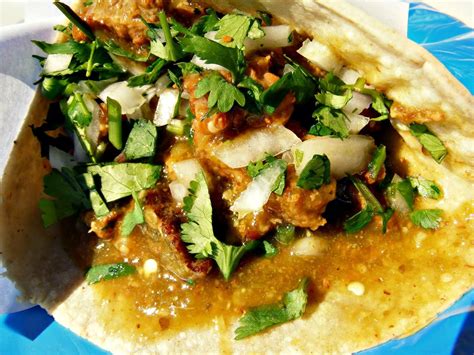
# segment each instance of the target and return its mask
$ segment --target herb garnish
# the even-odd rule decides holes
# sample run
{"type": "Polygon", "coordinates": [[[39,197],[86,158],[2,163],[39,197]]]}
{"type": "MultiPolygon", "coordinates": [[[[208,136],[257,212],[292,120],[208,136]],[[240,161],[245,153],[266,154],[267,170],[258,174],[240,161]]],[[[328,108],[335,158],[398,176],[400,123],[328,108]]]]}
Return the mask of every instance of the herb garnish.
{"type": "Polygon", "coordinates": [[[442,219],[441,218],[442,210],[438,209],[428,209],[424,210],[417,210],[410,213],[410,218],[412,222],[416,225],[426,229],[434,229],[438,228],[440,223],[442,219]]]}
{"type": "Polygon", "coordinates": [[[261,28],[259,23],[255,18],[241,14],[227,14],[221,19],[219,21],[215,26],[219,28],[216,34],[216,39],[222,40],[219,42],[225,46],[242,48],[244,44],[244,40],[248,37],[252,39],[264,38],[265,34],[261,28]]]}
{"type": "Polygon", "coordinates": [[[154,156],[156,151],[157,139],[157,128],[151,121],[145,120],[137,120],[134,125],[130,133],[125,146],[124,150],[124,154],[126,158],[130,160],[134,160],[144,158],[150,158],[154,156]]]}
{"type": "Polygon", "coordinates": [[[137,193],[134,191],[132,194],[134,202],[134,208],[125,215],[122,222],[121,227],[121,236],[126,237],[130,235],[130,234],[137,225],[144,223],[144,217],[143,212],[137,193]]]}
{"type": "Polygon", "coordinates": [[[236,340],[239,340],[256,334],[270,327],[290,321],[301,317],[305,311],[308,297],[307,291],[308,279],[304,278],[299,283],[298,287],[284,295],[282,303],[273,305],[265,305],[248,310],[244,316],[240,320],[240,326],[235,330],[236,340]]]}
{"type": "Polygon", "coordinates": [[[386,147],[382,144],[377,147],[369,164],[367,169],[372,179],[376,179],[377,178],[386,158],[386,147]]]}
{"type": "Polygon", "coordinates": [[[181,239],[185,242],[190,253],[195,254],[197,258],[205,258],[210,257],[215,260],[225,280],[228,280],[243,256],[247,251],[251,250],[257,246],[258,242],[255,241],[239,246],[228,245],[215,238],[212,225],[212,207],[208,189],[203,172],[196,175],[196,180],[192,181],[190,185],[190,194],[184,200],[184,209],[189,221],[181,225],[181,239]]]}
{"type": "Polygon", "coordinates": [[[274,192],[278,195],[282,195],[286,184],[285,179],[285,174],[287,167],[287,162],[281,159],[279,159],[273,156],[269,155],[264,160],[253,163],[250,163],[247,167],[247,171],[250,177],[255,178],[259,175],[265,170],[273,167],[277,165],[281,167],[281,173],[278,177],[273,187],[272,192],[274,192]]]}
{"type": "Polygon", "coordinates": [[[297,182],[297,186],[306,189],[318,189],[325,184],[329,184],[330,180],[330,164],[329,160],[326,155],[318,155],[316,153],[306,165],[300,174],[299,178],[297,182]]]}
{"type": "Polygon", "coordinates": [[[136,272],[136,268],[134,266],[124,262],[121,263],[97,265],[93,266],[87,271],[86,276],[86,280],[89,285],[97,283],[101,281],[111,280],[117,278],[130,275],[136,272]]]}
{"type": "Polygon", "coordinates": [[[442,141],[433,133],[429,130],[427,126],[423,124],[413,123],[409,127],[412,135],[416,137],[426,151],[428,151],[433,158],[437,163],[441,163],[446,156],[448,152],[442,141]]]}

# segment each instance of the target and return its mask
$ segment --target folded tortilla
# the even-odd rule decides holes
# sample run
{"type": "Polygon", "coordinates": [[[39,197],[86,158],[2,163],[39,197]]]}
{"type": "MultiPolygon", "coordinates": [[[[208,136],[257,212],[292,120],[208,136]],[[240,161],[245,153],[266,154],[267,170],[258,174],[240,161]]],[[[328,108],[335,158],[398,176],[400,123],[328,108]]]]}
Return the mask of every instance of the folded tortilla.
{"type": "Polygon", "coordinates": [[[212,1],[212,7],[224,12],[235,8],[254,14],[257,9],[269,12],[281,22],[290,24],[294,29],[328,45],[347,66],[360,72],[366,80],[393,100],[392,122],[401,137],[393,137],[389,148],[392,162],[409,175],[421,175],[442,185],[444,196],[440,201],[426,200],[419,205],[425,208],[442,208],[445,214],[443,226],[434,232],[423,230],[393,242],[389,249],[371,256],[369,269],[354,265],[361,277],[355,281],[371,284],[359,298],[349,291],[345,282],[331,284],[323,299],[302,318],[241,341],[232,340],[237,321],[227,325],[223,318],[206,327],[189,329],[174,335],[167,335],[150,340],[139,337],[130,339],[108,329],[106,321],[113,321],[113,317],[94,292],[93,288],[83,284],[82,270],[78,269],[63,248],[63,239],[69,238],[66,225],[43,229],[37,203],[42,193],[42,177],[46,172],[39,154],[39,145],[28,126],[32,124],[39,125],[46,109],[46,101],[37,95],[5,170],[1,187],[0,226],[0,257],[7,269],[7,275],[23,293],[23,297],[46,308],[59,322],[81,336],[114,353],[147,352],[177,353],[266,352],[329,353],[355,352],[410,333],[427,324],[474,285],[474,222],[468,216],[474,212],[474,100],[467,90],[429,53],[358,9],[340,0],[323,1],[309,0],[251,0],[247,1],[212,1]],[[421,146],[408,132],[406,122],[412,117],[420,118],[447,146],[449,153],[441,165],[423,154],[421,146]]]}

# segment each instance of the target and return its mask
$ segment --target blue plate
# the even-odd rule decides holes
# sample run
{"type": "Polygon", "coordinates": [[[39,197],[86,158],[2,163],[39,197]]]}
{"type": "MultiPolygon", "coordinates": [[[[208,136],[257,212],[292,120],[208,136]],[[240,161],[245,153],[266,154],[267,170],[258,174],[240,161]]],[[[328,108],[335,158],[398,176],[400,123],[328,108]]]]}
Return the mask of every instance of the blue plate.
{"type": "MultiPolygon", "coordinates": [[[[435,56],[473,93],[474,89],[474,31],[462,23],[425,5],[413,3],[410,5],[408,37],[423,46],[435,56]]],[[[24,311],[0,316],[0,354],[46,354],[50,353],[73,354],[90,354],[99,355],[108,353],[79,337],[60,325],[39,306],[24,311]]],[[[436,321],[412,336],[399,340],[394,340],[372,349],[359,353],[365,355],[400,354],[474,354],[474,290],[471,290],[451,307],[440,315],[436,321]]]]}

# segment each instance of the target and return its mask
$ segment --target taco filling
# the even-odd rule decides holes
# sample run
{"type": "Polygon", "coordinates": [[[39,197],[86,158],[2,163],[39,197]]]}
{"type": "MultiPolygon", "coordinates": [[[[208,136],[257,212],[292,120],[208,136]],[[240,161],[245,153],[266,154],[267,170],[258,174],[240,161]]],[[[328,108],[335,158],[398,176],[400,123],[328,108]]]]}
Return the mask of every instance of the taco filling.
{"type": "MultiPolygon", "coordinates": [[[[39,206],[44,227],[61,224],[68,253],[84,272],[87,285],[100,301],[97,317],[110,333],[145,342],[182,331],[212,325],[227,328],[239,320],[225,344],[273,329],[281,324],[312,316],[335,286],[352,298],[392,300],[409,296],[395,285],[421,263],[434,263],[422,250],[436,249],[443,232],[462,235],[463,229],[452,223],[453,217],[462,223],[470,206],[447,211],[435,204],[444,199],[444,186],[431,175],[412,174],[399,150],[403,142],[392,124],[395,116],[412,140],[421,146],[420,154],[439,166],[451,154],[442,138],[427,123],[443,119],[406,109],[392,100],[334,52],[331,47],[261,11],[251,14],[239,11],[223,13],[201,4],[179,1],[163,6],[150,2],[123,1],[113,6],[107,1],[84,1],[76,11],[61,3],[54,3],[72,22],[54,28],[62,33],[61,43],[34,42],[46,55],[38,58],[42,68],[40,90],[50,102],[46,121],[32,128],[50,168],[44,179],[44,193],[39,206]],[[382,286],[389,275],[393,278],[382,286]]],[[[395,325],[401,313],[406,318],[411,309],[386,309],[378,316],[360,313],[348,304],[340,309],[353,315],[362,326],[375,331],[369,337],[386,338],[371,322],[378,317],[396,328],[393,334],[411,327],[395,325]]],[[[439,278],[426,276],[434,288],[454,278],[450,272],[439,278]]]]}

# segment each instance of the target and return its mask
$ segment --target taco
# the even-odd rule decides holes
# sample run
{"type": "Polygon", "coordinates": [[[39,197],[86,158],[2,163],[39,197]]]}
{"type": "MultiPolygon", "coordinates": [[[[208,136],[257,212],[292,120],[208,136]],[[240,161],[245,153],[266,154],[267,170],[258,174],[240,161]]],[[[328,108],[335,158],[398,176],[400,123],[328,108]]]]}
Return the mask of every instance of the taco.
{"type": "Polygon", "coordinates": [[[35,42],[48,56],[38,58],[42,67],[40,90],[11,155],[2,183],[0,255],[8,274],[27,300],[40,304],[62,324],[105,349],[119,353],[142,352],[274,352],[337,353],[358,351],[420,329],[474,285],[473,229],[474,133],[473,97],[429,53],[343,1],[264,1],[164,2],[120,0],[80,2],[75,11],[60,2],[54,3],[72,22],[54,28],[63,33],[60,43],[35,42]]]}

